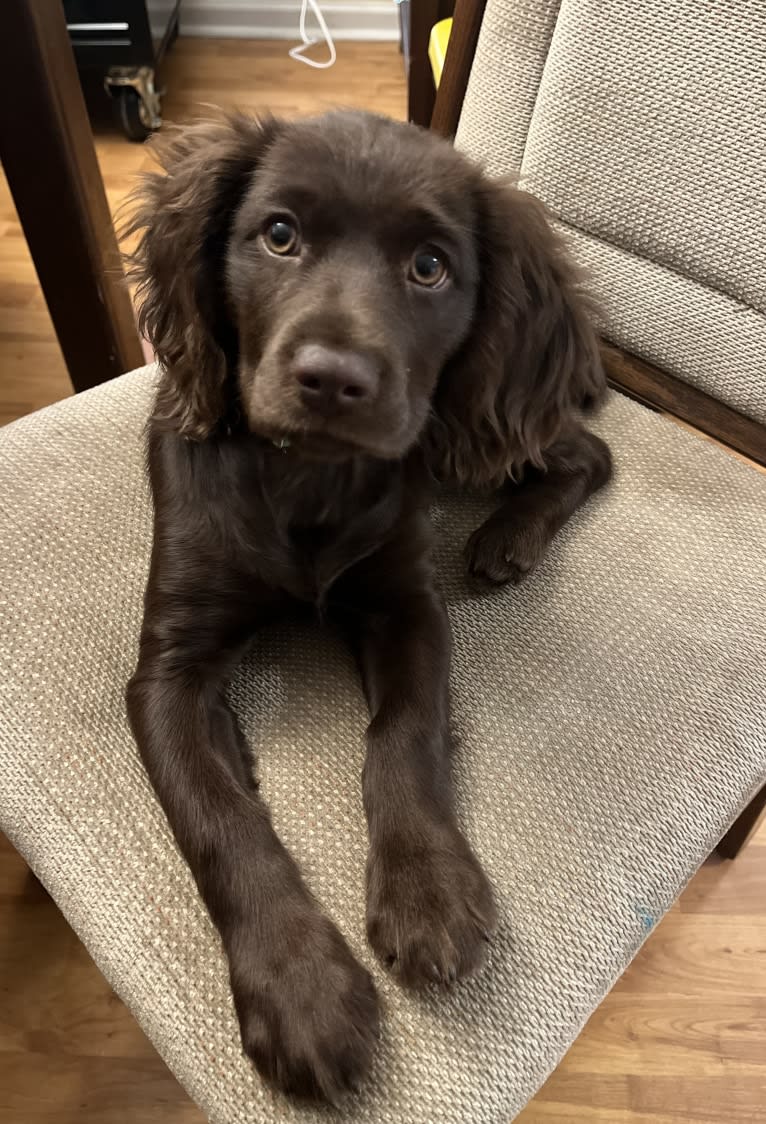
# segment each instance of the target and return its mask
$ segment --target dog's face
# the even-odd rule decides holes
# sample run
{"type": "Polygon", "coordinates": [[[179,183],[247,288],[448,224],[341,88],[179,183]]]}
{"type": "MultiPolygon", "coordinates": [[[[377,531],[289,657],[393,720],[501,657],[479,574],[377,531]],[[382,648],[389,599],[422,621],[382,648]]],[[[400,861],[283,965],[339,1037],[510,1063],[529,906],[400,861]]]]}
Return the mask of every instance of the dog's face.
{"type": "Polygon", "coordinates": [[[238,209],[226,255],[226,286],[238,335],[238,377],[242,403],[251,429],[275,440],[291,441],[313,455],[334,457],[360,451],[384,458],[399,458],[415,443],[426,421],[439,373],[467,335],[474,313],[478,276],[472,183],[465,164],[451,148],[390,121],[349,113],[283,126],[260,161],[238,209]]]}
{"type": "Polygon", "coordinates": [[[236,117],[181,132],[161,155],[168,175],[147,178],[130,229],[143,232],[134,261],[142,303],[141,324],[164,369],[153,424],[198,441],[235,424],[313,458],[335,460],[361,454],[398,459],[420,440],[435,471],[477,484],[498,483],[526,460],[541,464],[541,451],[557,437],[583,399],[597,397],[604,386],[597,345],[575,275],[540,206],[531,196],[488,178],[445,140],[403,123],[349,110],[293,123],[236,117]]]}

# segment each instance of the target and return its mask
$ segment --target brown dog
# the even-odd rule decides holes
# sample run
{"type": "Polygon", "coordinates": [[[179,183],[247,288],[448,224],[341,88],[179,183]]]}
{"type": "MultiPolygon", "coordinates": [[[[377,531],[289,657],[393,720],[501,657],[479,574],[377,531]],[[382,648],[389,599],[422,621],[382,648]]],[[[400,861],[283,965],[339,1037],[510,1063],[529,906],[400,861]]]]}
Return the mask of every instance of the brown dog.
{"type": "Polygon", "coordinates": [[[143,298],[141,321],[164,369],[148,440],[156,531],[138,666],[127,693],[130,717],[144,763],[225,946],[244,1048],[263,1074],[287,1091],[334,1100],[362,1079],[370,1062],[379,1018],[374,984],[305,886],[295,863],[278,840],[253,780],[250,753],[223,693],[227,677],[253,631],[297,602],[319,604],[344,625],[358,653],[371,713],[362,791],[370,838],[367,878],[368,936],[375,951],[408,985],[447,984],[480,968],[495,915],[490,885],[456,822],[451,785],[448,695],[451,632],[429,561],[428,494],[434,477],[502,492],[502,502],[466,546],[469,570],[494,582],[517,581],[535,567],[552,535],[611,472],[607,447],[578,424],[577,411],[605,388],[597,344],[574,273],[538,202],[486,177],[447,143],[415,128],[361,113],[341,112],[293,123],[237,117],[182,133],[164,152],[166,175],[147,178],[133,229],[143,231],[136,259],[143,298]]]}

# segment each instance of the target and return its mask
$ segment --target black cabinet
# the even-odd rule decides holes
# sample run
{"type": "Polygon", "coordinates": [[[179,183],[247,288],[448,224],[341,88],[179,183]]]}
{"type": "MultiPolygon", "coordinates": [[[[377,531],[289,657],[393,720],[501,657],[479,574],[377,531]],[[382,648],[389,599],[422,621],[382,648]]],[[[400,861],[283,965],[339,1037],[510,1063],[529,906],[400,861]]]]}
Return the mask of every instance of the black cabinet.
{"type": "Polygon", "coordinates": [[[92,97],[95,90],[105,88],[113,103],[115,115],[122,129],[131,140],[143,140],[160,125],[160,97],[157,86],[157,72],[165,53],[177,35],[181,0],[63,0],[67,26],[85,92],[92,97]]]}

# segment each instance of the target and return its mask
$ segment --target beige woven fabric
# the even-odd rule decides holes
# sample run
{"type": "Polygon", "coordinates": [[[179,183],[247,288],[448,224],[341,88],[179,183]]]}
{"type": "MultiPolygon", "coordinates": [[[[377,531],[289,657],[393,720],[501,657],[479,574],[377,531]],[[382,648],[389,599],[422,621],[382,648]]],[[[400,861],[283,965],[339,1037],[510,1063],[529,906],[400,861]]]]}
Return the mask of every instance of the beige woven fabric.
{"type": "Polygon", "coordinates": [[[622,248],[677,271],[766,313],[766,67],[766,5],[762,1],[700,0],[609,0],[595,8],[579,0],[565,0],[560,10],[524,152],[522,173],[560,218],[622,248]]]}
{"type": "MultiPolygon", "coordinates": [[[[766,773],[766,613],[766,477],[616,394],[597,423],[617,456],[617,480],[563,530],[538,574],[521,588],[490,592],[465,583],[459,551],[482,506],[465,498],[444,499],[435,514],[440,533],[439,566],[455,632],[454,696],[459,804],[468,833],[497,887],[502,924],[486,971],[452,995],[405,996],[375,965],[363,937],[365,833],[359,790],[365,713],[349,655],[331,639],[314,629],[276,630],[260,638],[231,688],[234,702],[259,756],[261,781],[278,829],[304,866],[310,884],[377,979],[384,1005],[384,1033],[373,1079],[358,1101],[337,1118],[366,1124],[505,1124],[535,1091],[662,913],[766,773]]],[[[327,1121],[329,1114],[295,1107],[263,1087],[240,1052],[220,948],[142,770],[125,720],[122,691],[134,661],[150,542],[150,506],[143,471],[141,438],[154,378],[147,368],[0,430],[0,823],[32,865],[177,1075],[215,1124],[327,1121]]]]}
{"type": "Polygon", "coordinates": [[[561,0],[489,0],[486,7],[455,143],[482,160],[488,172],[495,175],[507,174],[510,169],[520,169],[527,140],[527,136],[561,0]],[[488,128],[503,143],[486,145],[488,128]]]}
{"type": "Polygon", "coordinates": [[[761,2],[678,0],[605,0],[595,6],[582,0],[563,0],[552,33],[538,10],[516,0],[490,0],[466,100],[458,141],[495,174],[521,171],[523,185],[543,199],[558,219],[591,239],[574,241],[586,264],[597,264],[596,296],[605,304],[607,337],[652,361],[665,354],[667,369],[750,416],[766,422],[766,67],[766,6],[761,2]],[[545,66],[527,66],[521,83],[506,38],[518,38],[518,50],[545,66]],[[535,99],[530,87],[539,77],[535,99]]]}
{"type": "Polygon", "coordinates": [[[568,242],[570,252],[586,270],[589,290],[601,310],[600,327],[605,335],[634,354],[716,396],[730,406],[766,425],[766,317],[727,294],[708,288],[667,267],[638,256],[561,222],[554,223],[568,242]]]}

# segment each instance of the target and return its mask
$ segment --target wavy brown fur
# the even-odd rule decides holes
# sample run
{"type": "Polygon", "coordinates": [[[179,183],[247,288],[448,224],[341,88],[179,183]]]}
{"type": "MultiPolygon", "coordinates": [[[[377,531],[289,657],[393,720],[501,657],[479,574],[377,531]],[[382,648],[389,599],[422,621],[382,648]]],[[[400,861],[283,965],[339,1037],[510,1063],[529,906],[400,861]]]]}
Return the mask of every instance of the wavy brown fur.
{"type": "Polygon", "coordinates": [[[479,298],[470,336],[443,373],[436,395],[433,458],[439,476],[479,487],[500,486],[507,477],[516,478],[527,463],[543,468],[544,452],[568,429],[577,410],[599,403],[606,389],[596,333],[591,322],[592,304],[583,289],[580,276],[538,200],[507,182],[485,180],[477,190],[478,213],[476,231],[481,273],[479,298]]]}
{"type": "Polygon", "coordinates": [[[276,833],[253,778],[253,761],[226,694],[227,679],[255,630],[301,605],[342,627],[357,653],[371,713],[361,791],[371,839],[367,872],[367,931],[372,948],[405,986],[450,985],[481,970],[496,917],[492,889],[456,818],[451,780],[449,618],[433,577],[428,502],[434,474],[501,491],[499,507],[466,544],[469,573],[491,582],[519,581],[535,568],[552,536],[610,473],[609,452],[577,422],[577,407],[604,390],[596,342],[573,268],[534,199],[489,179],[442,140],[413,128],[364,114],[340,113],[296,123],[234,117],[175,135],[161,153],[165,174],[145,178],[130,229],[141,236],[133,261],[142,302],[141,325],[156,350],[163,371],[147,444],[155,511],[154,540],[137,668],[127,690],[128,711],[143,762],[224,945],[243,1048],[264,1077],[288,1093],[336,1102],[361,1082],[370,1066],[380,1018],[375,984],[310,892],[276,833]]]}
{"type": "Polygon", "coordinates": [[[155,405],[154,420],[160,426],[195,439],[205,439],[225,413],[228,326],[220,289],[223,283],[220,249],[226,244],[233,217],[248,181],[275,130],[275,122],[233,114],[225,118],[165,135],[154,149],[164,173],[146,173],[128,202],[133,214],[120,233],[125,238],[140,232],[138,244],[129,256],[130,278],[138,282],[139,329],[153,345],[158,362],[169,373],[163,382],[155,405]]]}

